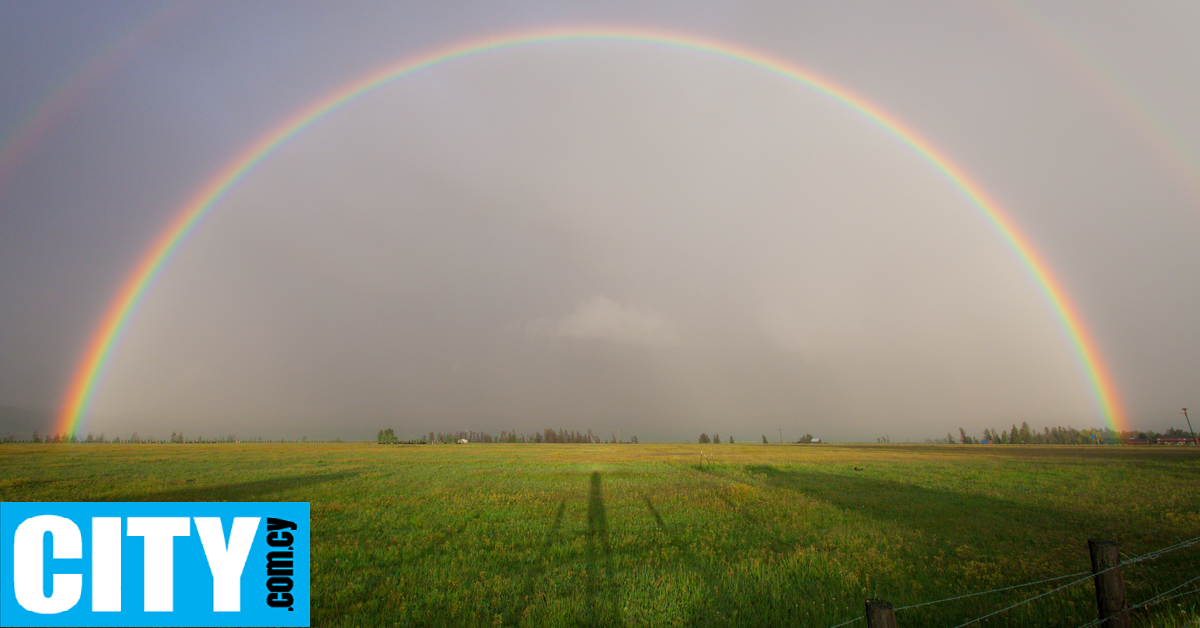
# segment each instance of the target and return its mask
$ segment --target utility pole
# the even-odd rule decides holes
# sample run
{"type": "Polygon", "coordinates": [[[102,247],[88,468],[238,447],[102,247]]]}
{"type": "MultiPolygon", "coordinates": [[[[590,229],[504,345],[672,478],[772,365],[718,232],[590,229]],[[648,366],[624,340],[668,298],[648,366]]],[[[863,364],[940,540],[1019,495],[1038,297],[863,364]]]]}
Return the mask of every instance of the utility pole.
{"type": "Polygon", "coordinates": [[[779,430],[780,442],[781,444],[783,443],[782,436],[782,432],[780,427],[779,430]]]}
{"type": "Polygon", "coordinates": [[[1192,435],[1194,444],[1200,445],[1200,441],[1197,441],[1195,433],[1190,423],[1190,419],[1188,416],[1186,408],[1183,408],[1182,411],[1189,426],[1189,430],[1192,435]]]}

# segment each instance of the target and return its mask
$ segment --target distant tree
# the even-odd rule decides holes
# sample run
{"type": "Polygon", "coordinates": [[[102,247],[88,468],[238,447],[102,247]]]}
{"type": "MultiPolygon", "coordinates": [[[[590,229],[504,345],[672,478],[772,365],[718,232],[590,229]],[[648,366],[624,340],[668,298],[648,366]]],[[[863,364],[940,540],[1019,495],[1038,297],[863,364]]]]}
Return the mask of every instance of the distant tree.
{"type": "Polygon", "coordinates": [[[38,430],[34,430],[34,431],[32,435],[32,441],[41,443],[41,438],[39,434],[38,430]]]}
{"type": "Polygon", "coordinates": [[[711,442],[710,438],[709,437],[706,433],[702,433],[699,438],[698,442],[703,444],[707,444],[711,442]]]}
{"type": "Polygon", "coordinates": [[[809,433],[805,433],[797,442],[801,444],[807,444],[812,443],[814,436],[809,433]]]}
{"type": "Polygon", "coordinates": [[[762,443],[764,444],[768,444],[768,440],[765,434],[763,435],[762,436],[762,443]]]}
{"type": "Polygon", "coordinates": [[[960,442],[963,444],[971,444],[971,438],[967,436],[964,429],[960,426],[960,442]]]}
{"type": "Polygon", "coordinates": [[[951,433],[948,432],[945,441],[946,444],[953,444],[956,442],[955,441],[951,433]]]}
{"type": "Polygon", "coordinates": [[[632,436],[630,443],[631,442],[632,444],[636,444],[638,443],[638,439],[636,435],[632,436]]]}
{"type": "Polygon", "coordinates": [[[1028,444],[1033,441],[1032,434],[1028,423],[1023,421],[1019,434],[1019,438],[1021,443],[1028,444]]]}
{"type": "Polygon", "coordinates": [[[714,432],[713,439],[713,444],[720,444],[721,440],[720,439],[719,434],[715,433],[714,432]]]}
{"type": "Polygon", "coordinates": [[[728,441],[730,444],[734,444],[734,439],[731,435],[728,440],[728,441]]]}

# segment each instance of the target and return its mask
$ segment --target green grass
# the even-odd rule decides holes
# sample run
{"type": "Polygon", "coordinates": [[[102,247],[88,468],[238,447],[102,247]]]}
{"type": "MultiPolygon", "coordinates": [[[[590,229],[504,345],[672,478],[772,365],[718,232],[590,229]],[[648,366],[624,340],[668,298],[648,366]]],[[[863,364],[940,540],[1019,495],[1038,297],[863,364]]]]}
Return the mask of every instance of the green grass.
{"type": "MultiPolygon", "coordinates": [[[[862,615],[863,598],[879,596],[897,607],[1088,570],[1087,538],[1115,539],[1128,558],[1200,535],[1200,452],[1195,448],[960,446],[556,445],[381,446],[372,444],[163,444],[155,445],[7,445],[0,448],[0,501],[304,501],[311,502],[313,626],[499,625],[830,626],[862,615]]],[[[1095,618],[1095,600],[1090,580],[974,625],[1077,626],[1095,618]]],[[[1200,575],[1200,544],[1123,568],[1130,605],[1200,575]]],[[[1063,581],[897,612],[899,626],[954,626],[1070,581],[1063,581]]],[[[1200,620],[1200,594],[1191,594],[1134,614],[1134,626],[1182,626],[1200,620]]]]}

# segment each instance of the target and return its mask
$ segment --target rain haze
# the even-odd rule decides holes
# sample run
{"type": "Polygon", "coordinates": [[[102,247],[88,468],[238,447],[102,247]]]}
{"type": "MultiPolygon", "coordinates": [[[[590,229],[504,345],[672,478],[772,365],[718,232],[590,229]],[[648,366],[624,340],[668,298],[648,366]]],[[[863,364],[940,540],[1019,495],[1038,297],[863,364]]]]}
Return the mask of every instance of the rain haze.
{"type": "Polygon", "coordinates": [[[1200,5],[1194,2],[644,3],[48,3],[0,3],[0,398],[6,435],[55,430],[84,360],[124,285],[181,213],[238,158],[303,111],[389,66],[489,39],[521,42],[445,59],[365,91],[316,117],[245,171],[184,235],[130,309],[95,378],[78,429],[108,435],[367,439],[389,426],[402,438],[455,430],[531,433],[550,427],[669,441],[715,432],[745,441],[812,434],[831,441],[917,441],[1016,425],[1187,429],[1180,409],[1200,399],[1200,5]],[[530,38],[533,32],[584,32],[598,37],[530,38]],[[1010,233],[968,192],[974,184],[1010,233]]]}

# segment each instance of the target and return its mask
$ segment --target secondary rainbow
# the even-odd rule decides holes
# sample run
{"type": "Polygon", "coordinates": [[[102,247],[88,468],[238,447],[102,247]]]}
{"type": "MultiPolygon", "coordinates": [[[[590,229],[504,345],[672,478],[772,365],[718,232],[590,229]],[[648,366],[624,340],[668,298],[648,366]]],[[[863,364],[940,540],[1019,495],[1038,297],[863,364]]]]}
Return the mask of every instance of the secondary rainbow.
{"type": "Polygon", "coordinates": [[[1200,162],[1181,140],[1184,135],[1176,131],[1109,68],[1104,66],[1065,30],[1056,28],[1032,7],[1016,2],[992,2],[979,5],[993,11],[997,16],[1010,22],[1026,41],[1035,42],[1047,52],[1046,56],[1068,69],[1070,77],[1089,86],[1098,96],[1094,101],[1106,105],[1117,114],[1148,148],[1150,152],[1189,194],[1194,203],[1200,203],[1200,162]]]}
{"type": "Polygon", "coordinates": [[[134,25],[94,60],[83,67],[56,92],[44,101],[24,123],[17,127],[12,136],[0,145],[0,194],[4,191],[23,160],[27,159],[30,152],[52,132],[61,119],[88,95],[90,90],[97,85],[108,75],[116,70],[143,45],[160,35],[162,31],[179,20],[190,7],[180,2],[161,5],[146,19],[134,25]]]}
{"type": "Polygon", "coordinates": [[[518,47],[582,41],[660,45],[723,57],[803,84],[842,103],[894,135],[941,172],[970,199],[978,211],[995,226],[1032,275],[1056,313],[1086,373],[1099,408],[1112,429],[1122,430],[1124,422],[1112,380],[1078,313],[1043,260],[993,199],[939,150],[899,120],[863,98],[825,78],[776,57],[727,43],[677,33],[620,28],[597,28],[592,27],[516,32],[462,42],[401,60],[350,83],[298,111],[246,149],[212,178],[180,211],[126,279],[92,337],[72,379],[58,419],[57,432],[77,433],[106,361],[131,312],[171,254],[199,219],[254,167],[292,137],[342,105],[389,82],[444,63],[482,53],[518,47]]]}

